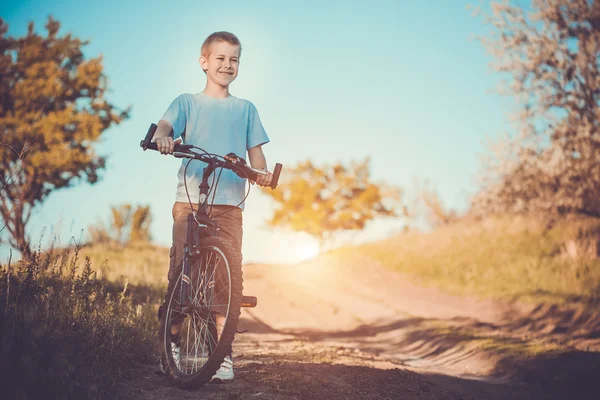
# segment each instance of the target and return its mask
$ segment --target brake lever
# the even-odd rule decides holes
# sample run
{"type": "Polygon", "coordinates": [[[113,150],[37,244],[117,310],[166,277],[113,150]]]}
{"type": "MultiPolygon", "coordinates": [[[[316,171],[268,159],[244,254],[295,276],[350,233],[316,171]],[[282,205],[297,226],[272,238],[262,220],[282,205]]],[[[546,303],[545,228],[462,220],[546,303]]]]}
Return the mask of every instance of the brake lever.
{"type": "Polygon", "coordinates": [[[172,155],[177,158],[195,158],[192,154],[183,152],[173,152],[172,155]]]}
{"type": "Polygon", "coordinates": [[[247,167],[249,168],[256,173],[262,175],[268,175],[269,172],[267,170],[261,169],[256,169],[251,167],[247,167]]]}
{"type": "Polygon", "coordinates": [[[240,165],[245,166],[247,165],[246,161],[242,158],[236,155],[235,153],[231,152],[229,153],[223,157],[226,160],[235,165],[240,165]]]}
{"type": "MultiPolygon", "coordinates": [[[[229,153],[222,158],[229,162],[235,166],[239,167],[243,170],[244,169],[248,169],[259,175],[268,175],[269,172],[267,170],[259,169],[254,168],[247,164],[245,160],[234,153],[229,153]]],[[[237,175],[243,178],[248,178],[243,176],[236,172],[237,175]]]]}

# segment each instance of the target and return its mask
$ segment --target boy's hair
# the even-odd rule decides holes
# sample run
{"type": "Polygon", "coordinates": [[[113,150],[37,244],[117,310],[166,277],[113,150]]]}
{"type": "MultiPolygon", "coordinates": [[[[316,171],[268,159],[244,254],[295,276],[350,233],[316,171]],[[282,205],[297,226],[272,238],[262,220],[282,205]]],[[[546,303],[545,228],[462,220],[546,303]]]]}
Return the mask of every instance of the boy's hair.
{"type": "Polygon", "coordinates": [[[216,42],[223,41],[228,43],[232,45],[239,46],[239,53],[240,57],[242,48],[241,44],[238,38],[232,33],[225,31],[218,31],[220,32],[215,32],[208,36],[203,43],[201,49],[201,55],[207,58],[210,54],[211,45],[216,42]]]}

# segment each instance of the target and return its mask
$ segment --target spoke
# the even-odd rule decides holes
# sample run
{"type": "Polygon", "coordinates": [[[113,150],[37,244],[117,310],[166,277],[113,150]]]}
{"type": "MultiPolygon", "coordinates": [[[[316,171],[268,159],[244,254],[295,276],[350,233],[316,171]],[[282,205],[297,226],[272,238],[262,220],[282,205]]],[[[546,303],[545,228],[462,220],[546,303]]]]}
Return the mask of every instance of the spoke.
{"type": "MultiPolygon", "coordinates": [[[[174,322],[177,317],[178,316],[176,316],[175,316],[169,319],[169,325],[172,326],[173,324],[173,320],[174,322]]],[[[180,313],[178,314],[182,314],[184,313],[180,313]]]]}
{"type": "Polygon", "coordinates": [[[199,293],[198,294],[202,299],[204,302],[204,294],[203,296],[204,291],[204,287],[206,283],[206,278],[205,274],[206,274],[205,268],[203,265],[203,258],[201,255],[198,262],[199,264],[199,272],[200,270],[199,276],[199,280],[198,289],[199,293]]]}
{"type": "Polygon", "coordinates": [[[207,324],[203,322],[204,334],[201,338],[202,342],[202,359],[204,360],[207,358],[205,352],[206,354],[206,339],[208,332],[208,324],[207,324]]]}
{"type": "Polygon", "coordinates": [[[215,275],[217,271],[217,268],[220,262],[220,257],[219,255],[216,257],[219,257],[219,261],[217,261],[214,265],[213,269],[213,273],[211,277],[211,280],[214,281],[215,279],[215,275]]]}
{"type": "MultiPolygon", "coordinates": [[[[219,295],[224,292],[226,293],[228,299],[231,297],[229,287],[223,287],[217,294],[213,293],[213,298],[219,298],[219,295]]],[[[211,304],[210,306],[211,310],[212,308],[221,307],[227,307],[228,309],[229,304],[229,300],[227,303],[223,304],[211,304]]]]}
{"type": "Polygon", "coordinates": [[[212,300],[210,286],[211,281],[212,283],[212,277],[210,274],[208,261],[207,260],[206,270],[205,268],[204,275],[204,284],[203,289],[202,296],[204,299],[204,306],[208,308],[210,307],[210,304],[212,300]]]}
{"type": "MultiPolygon", "coordinates": [[[[201,324],[197,341],[198,341],[198,344],[202,346],[202,353],[201,358],[203,363],[204,357],[204,347],[202,341],[203,343],[203,335],[204,325],[205,325],[203,321],[202,320],[201,324]]],[[[203,366],[202,364],[201,368],[203,366]]]]}
{"type": "MultiPolygon", "coordinates": [[[[208,288],[210,289],[211,296],[213,294],[214,292],[214,288],[216,284],[215,280],[216,266],[216,264],[212,269],[211,275],[209,281],[208,279],[208,283],[212,282],[213,284],[212,288],[208,288]]],[[[212,303],[212,299],[215,297],[213,296],[210,297],[210,301],[207,301],[206,303],[206,307],[210,307],[210,303],[212,303]]],[[[212,257],[212,252],[211,254],[211,259],[212,257]]]]}
{"type": "MultiPolygon", "coordinates": [[[[216,298],[222,293],[224,292],[226,293],[230,293],[229,288],[223,288],[217,293],[213,293],[213,297],[216,298]]],[[[211,304],[211,307],[214,307],[215,305],[216,304],[211,304]]]]}
{"type": "Polygon", "coordinates": [[[194,285],[195,292],[193,302],[194,305],[198,305],[198,298],[201,292],[200,288],[202,275],[201,264],[200,262],[200,264],[196,270],[197,276],[197,282],[195,286],[194,285]]]}
{"type": "Polygon", "coordinates": [[[198,337],[198,343],[201,347],[202,351],[202,360],[204,360],[205,356],[205,344],[206,332],[208,332],[208,327],[204,319],[202,318],[198,315],[198,320],[202,321],[201,322],[200,333],[198,337]]]}
{"type": "MultiPolygon", "coordinates": [[[[187,339],[186,340],[186,351],[185,353],[186,371],[187,373],[187,368],[189,351],[190,333],[190,328],[189,326],[191,323],[192,318],[188,318],[187,320],[188,324],[186,335],[187,339]]],[[[180,356],[180,371],[181,369],[182,361],[183,361],[180,356]]]]}
{"type": "Polygon", "coordinates": [[[198,343],[198,335],[196,327],[197,323],[196,322],[196,317],[195,313],[192,313],[192,318],[194,329],[194,360],[192,373],[196,371],[197,363],[198,343]]]}
{"type": "MultiPolygon", "coordinates": [[[[208,286],[209,286],[211,281],[212,281],[211,277],[209,275],[209,279],[204,279],[203,292],[205,303],[205,305],[209,304],[207,303],[208,299],[206,295],[207,294],[208,286]]],[[[211,258],[212,260],[212,252],[209,252],[207,256],[205,256],[206,261],[205,268],[205,278],[211,272],[208,270],[210,263],[211,258]],[[206,259],[206,258],[210,255],[210,259],[206,259]]]]}
{"type": "MultiPolygon", "coordinates": [[[[218,338],[214,338],[210,331],[211,330],[207,330],[208,334],[209,346],[209,350],[212,354],[213,350],[213,343],[216,344],[218,343],[218,338]]],[[[210,321],[211,325],[213,323],[212,316],[210,317],[210,321]]],[[[215,327],[216,329],[216,325],[215,323],[215,327]]]]}
{"type": "MultiPolygon", "coordinates": [[[[171,326],[173,322],[173,321],[180,316],[185,316],[186,314],[178,310],[175,310],[175,307],[172,307],[171,310],[171,318],[168,319],[168,320],[171,326]]],[[[174,305],[178,307],[180,305],[177,303],[174,305]]]]}
{"type": "MultiPolygon", "coordinates": [[[[197,351],[196,352],[196,365],[198,369],[198,362],[199,351],[198,351],[202,345],[202,336],[203,338],[202,332],[204,329],[204,324],[202,319],[200,317],[196,319],[201,322],[197,323],[200,325],[198,330],[198,334],[196,343],[196,347],[197,351]]],[[[199,368],[202,368],[202,364],[199,368]]],[[[202,352],[203,354],[203,350],[202,348],[202,352]]],[[[202,362],[203,364],[203,360],[201,360],[202,362]]]]}

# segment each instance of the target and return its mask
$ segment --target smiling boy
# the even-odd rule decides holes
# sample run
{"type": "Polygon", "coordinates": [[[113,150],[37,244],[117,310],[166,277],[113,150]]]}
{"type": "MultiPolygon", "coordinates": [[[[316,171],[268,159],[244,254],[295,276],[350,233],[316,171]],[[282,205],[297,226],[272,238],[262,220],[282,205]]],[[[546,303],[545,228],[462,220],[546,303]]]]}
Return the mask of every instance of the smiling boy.
{"type": "MultiPolygon", "coordinates": [[[[199,63],[206,75],[206,86],[202,92],[194,94],[182,94],[173,101],[159,122],[154,139],[161,154],[173,153],[174,141],[181,137],[188,144],[200,147],[210,153],[224,155],[232,152],[242,157],[247,153],[252,168],[267,169],[267,163],[261,146],[270,142],[254,105],[249,101],[232,96],[228,88],[238,75],[242,44],[236,36],[228,32],[214,32],[203,42],[199,63]]],[[[173,217],[173,244],[170,251],[169,288],[174,284],[180,272],[187,227],[187,217],[192,211],[190,200],[196,212],[198,201],[198,187],[201,181],[204,164],[192,162],[185,171],[187,161],[183,161],[178,174],[179,181],[172,213],[173,217]],[[187,186],[187,192],[184,182],[184,173],[187,186]]],[[[241,258],[242,238],[242,213],[245,195],[245,181],[229,170],[223,169],[216,190],[210,213],[219,224],[221,235],[230,242],[241,258]]],[[[233,363],[230,354],[225,359],[212,381],[222,382],[233,380],[233,363]]],[[[258,176],[256,183],[262,186],[271,185],[272,173],[258,176]]],[[[173,354],[179,354],[178,343],[178,332],[172,331],[172,344],[173,354]]],[[[225,317],[217,316],[217,332],[220,337],[225,317]]]]}

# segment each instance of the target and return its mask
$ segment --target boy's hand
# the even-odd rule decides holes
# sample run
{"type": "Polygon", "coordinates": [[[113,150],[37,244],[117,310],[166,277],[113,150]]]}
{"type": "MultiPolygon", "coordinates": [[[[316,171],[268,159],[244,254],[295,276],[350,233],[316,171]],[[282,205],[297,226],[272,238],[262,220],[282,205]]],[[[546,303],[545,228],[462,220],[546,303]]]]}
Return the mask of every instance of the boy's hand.
{"type": "Polygon", "coordinates": [[[257,183],[258,185],[267,187],[270,186],[273,177],[272,173],[267,171],[269,173],[265,175],[259,174],[257,174],[257,178],[256,182],[251,181],[251,183],[257,183]]]}
{"type": "Polygon", "coordinates": [[[159,150],[161,154],[172,154],[174,148],[175,142],[174,142],[172,137],[168,136],[164,137],[162,137],[156,138],[155,142],[157,145],[158,152],[159,150]]]}

